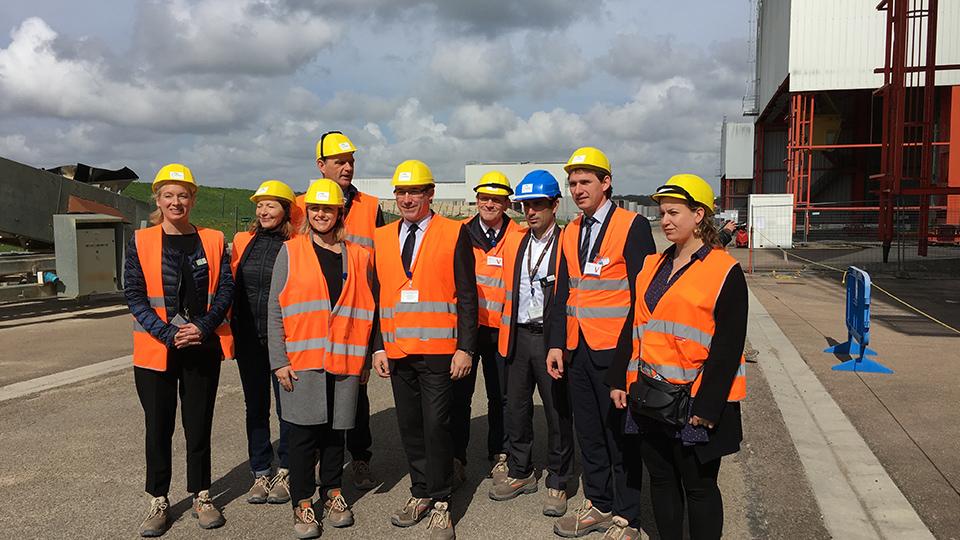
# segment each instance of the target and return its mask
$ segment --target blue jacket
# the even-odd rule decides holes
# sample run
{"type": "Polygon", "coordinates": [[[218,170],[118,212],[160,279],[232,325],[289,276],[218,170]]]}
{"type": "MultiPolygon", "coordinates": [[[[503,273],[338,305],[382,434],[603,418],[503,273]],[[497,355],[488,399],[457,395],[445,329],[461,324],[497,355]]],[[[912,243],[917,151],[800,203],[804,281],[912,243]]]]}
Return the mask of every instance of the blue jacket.
{"type": "MultiPolygon", "coordinates": [[[[131,237],[127,246],[124,267],[124,292],[130,311],[141,326],[154,337],[172,349],[178,327],[162,320],[150,305],[147,293],[145,278],[137,252],[135,237],[131,237]]],[[[214,333],[225,317],[233,299],[234,283],[230,265],[230,256],[224,243],[224,252],[221,256],[219,283],[209,310],[204,310],[191,321],[200,329],[205,340],[214,333]]],[[[178,293],[177,288],[181,265],[179,252],[170,248],[164,242],[161,271],[167,320],[172,319],[176,314],[178,293]]],[[[198,241],[196,251],[188,257],[197,291],[207,292],[209,279],[206,265],[198,267],[194,263],[205,256],[202,243],[198,241]]]]}

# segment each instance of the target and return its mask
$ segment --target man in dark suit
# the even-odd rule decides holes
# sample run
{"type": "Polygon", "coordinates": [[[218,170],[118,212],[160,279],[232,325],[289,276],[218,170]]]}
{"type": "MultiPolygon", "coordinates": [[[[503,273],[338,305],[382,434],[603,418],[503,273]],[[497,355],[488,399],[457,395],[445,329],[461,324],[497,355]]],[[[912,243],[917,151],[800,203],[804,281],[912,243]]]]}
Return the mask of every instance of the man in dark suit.
{"type": "Polygon", "coordinates": [[[571,222],[562,232],[556,294],[546,331],[548,345],[547,366],[551,376],[568,380],[581,459],[585,502],[576,512],[557,521],[553,531],[563,537],[578,537],[613,526],[617,516],[639,530],[641,470],[626,470],[622,453],[639,451],[635,435],[625,436],[623,411],[612,407],[605,376],[617,351],[630,349],[636,277],[646,256],[656,251],[648,221],[643,217],[615,206],[610,199],[612,192],[611,168],[607,157],[597,148],[584,147],[575,151],[565,167],[572,198],[583,214],[571,222]]]}
{"type": "Polygon", "coordinates": [[[538,389],[543,405],[548,431],[547,495],[542,508],[543,515],[559,517],[567,512],[566,491],[573,469],[573,433],[571,408],[565,381],[553,380],[546,370],[546,345],[543,334],[544,322],[549,316],[552,303],[560,229],[554,220],[560,198],[559,183],[548,171],[534,170],[519,183],[513,200],[521,201],[529,229],[525,232],[517,232],[505,238],[503,251],[504,277],[507,293],[500,325],[498,349],[507,370],[507,405],[508,473],[506,478],[495,481],[489,493],[491,499],[502,501],[537,490],[537,481],[533,466],[533,391],[538,389]]]}

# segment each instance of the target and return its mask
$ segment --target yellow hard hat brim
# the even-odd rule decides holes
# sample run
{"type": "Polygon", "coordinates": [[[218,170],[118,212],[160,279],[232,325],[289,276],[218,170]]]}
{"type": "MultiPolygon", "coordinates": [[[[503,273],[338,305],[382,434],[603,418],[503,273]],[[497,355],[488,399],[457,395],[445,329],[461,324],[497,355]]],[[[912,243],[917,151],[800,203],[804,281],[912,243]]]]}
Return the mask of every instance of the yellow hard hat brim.
{"type": "Polygon", "coordinates": [[[492,195],[496,195],[508,197],[513,194],[513,190],[500,186],[479,186],[475,188],[475,192],[487,194],[492,195]]]}
{"type": "Polygon", "coordinates": [[[155,194],[163,185],[176,183],[177,184],[181,184],[186,187],[192,192],[196,192],[198,187],[196,183],[191,181],[185,180],[180,180],[164,179],[152,182],[152,190],[155,194]]]}

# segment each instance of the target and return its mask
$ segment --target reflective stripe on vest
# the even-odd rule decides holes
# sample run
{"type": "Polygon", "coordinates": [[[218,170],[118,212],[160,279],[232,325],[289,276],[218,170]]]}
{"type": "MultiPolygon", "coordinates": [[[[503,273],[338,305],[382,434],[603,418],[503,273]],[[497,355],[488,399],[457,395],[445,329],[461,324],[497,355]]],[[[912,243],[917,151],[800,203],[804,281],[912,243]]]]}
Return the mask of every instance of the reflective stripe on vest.
{"type": "MultiPolygon", "coordinates": [[[[160,319],[166,322],[167,316],[162,282],[163,234],[161,225],[158,225],[135,231],[135,240],[138,257],[144,277],[149,305],[154,309],[160,319]]],[[[133,331],[133,362],[135,366],[158,371],[165,371],[167,367],[167,346],[148,333],[134,318],[133,331]]],[[[224,238],[222,232],[211,229],[196,227],[207,264],[208,274],[207,307],[208,311],[219,285],[221,260],[224,249],[224,238]]],[[[225,358],[234,358],[233,339],[227,317],[214,331],[219,337],[222,352],[225,358]]]]}
{"type": "Polygon", "coordinates": [[[599,276],[585,275],[581,271],[578,257],[582,216],[578,217],[565,228],[561,237],[561,249],[569,274],[569,298],[566,306],[567,322],[567,349],[572,350],[576,349],[581,331],[592,351],[609,350],[616,347],[620,332],[630,309],[630,289],[624,254],[628,233],[638,214],[613,206],[606,230],[598,250],[596,260],[591,262],[604,261],[599,276]]]}
{"type": "MultiPolygon", "coordinates": [[[[708,357],[715,327],[713,316],[717,298],[730,270],[739,263],[723,250],[714,250],[704,259],[695,261],[667,290],[651,314],[646,305],[645,293],[654,278],[663,258],[660,254],[647,256],[636,283],[637,295],[633,325],[633,349],[627,373],[627,387],[637,380],[639,371],[651,377],[659,376],[675,384],[693,383],[690,393],[695,396],[700,385],[703,365],[708,357]],[[700,299],[695,305],[692,299],[700,299]]],[[[741,401],[746,395],[745,363],[742,355],[738,370],[728,395],[728,401],[741,401]]]]}
{"type": "Polygon", "coordinates": [[[342,254],[345,278],[339,300],[332,307],[326,282],[314,249],[312,235],[296,236],[284,243],[289,264],[287,281],[279,296],[287,357],[293,370],[325,370],[336,375],[361,375],[367,353],[375,308],[370,279],[372,270],[370,257],[367,251],[353,244],[344,243],[342,254]]]}
{"type": "Polygon", "coordinates": [[[392,359],[401,359],[409,355],[431,354],[451,355],[456,351],[457,320],[456,287],[453,274],[455,249],[461,228],[460,223],[436,214],[430,220],[411,268],[411,278],[407,278],[401,262],[399,242],[399,228],[402,223],[394,223],[378,228],[374,234],[376,272],[380,283],[380,323],[386,355],[392,359]],[[417,291],[418,302],[401,302],[401,293],[404,289],[417,291]]]}
{"type": "Polygon", "coordinates": [[[346,240],[364,248],[372,255],[374,246],[373,238],[379,209],[379,199],[366,193],[357,192],[351,202],[349,211],[345,219],[344,223],[347,234],[346,240]]]}
{"type": "MultiPolygon", "coordinates": [[[[500,315],[504,308],[505,292],[503,265],[499,267],[488,265],[488,257],[495,257],[503,260],[503,254],[506,238],[511,235],[521,231],[520,226],[508,218],[504,216],[504,225],[506,229],[497,245],[488,251],[482,249],[474,245],[475,272],[478,286],[479,307],[478,316],[479,325],[498,329],[500,325],[500,315]]],[[[474,219],[480,219],[478,215],[464,221],[464,226],[474,219]]]]}

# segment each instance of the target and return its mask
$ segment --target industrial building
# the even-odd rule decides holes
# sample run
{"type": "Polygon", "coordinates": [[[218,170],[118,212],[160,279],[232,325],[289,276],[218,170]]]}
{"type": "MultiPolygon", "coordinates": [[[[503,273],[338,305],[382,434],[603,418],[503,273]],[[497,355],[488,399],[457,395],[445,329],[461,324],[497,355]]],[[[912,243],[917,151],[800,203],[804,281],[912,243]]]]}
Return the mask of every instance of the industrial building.
{"type": "Polygon", "coordinates": [[[960,245],[960,43],[955,30],[960,27],[960,2],[926,0],[818,0],[756,0],[755,77],[744,100],[744,115],[754,117],[751,123],[725,123],[721,135],[721,206],[746,212],[751,194],[790,194],[791,231],[796,242],[854,238],[881,247],[883,262],[887,262],[891,246],[914,257],[927,257],[928,247],[960,245]]]}

